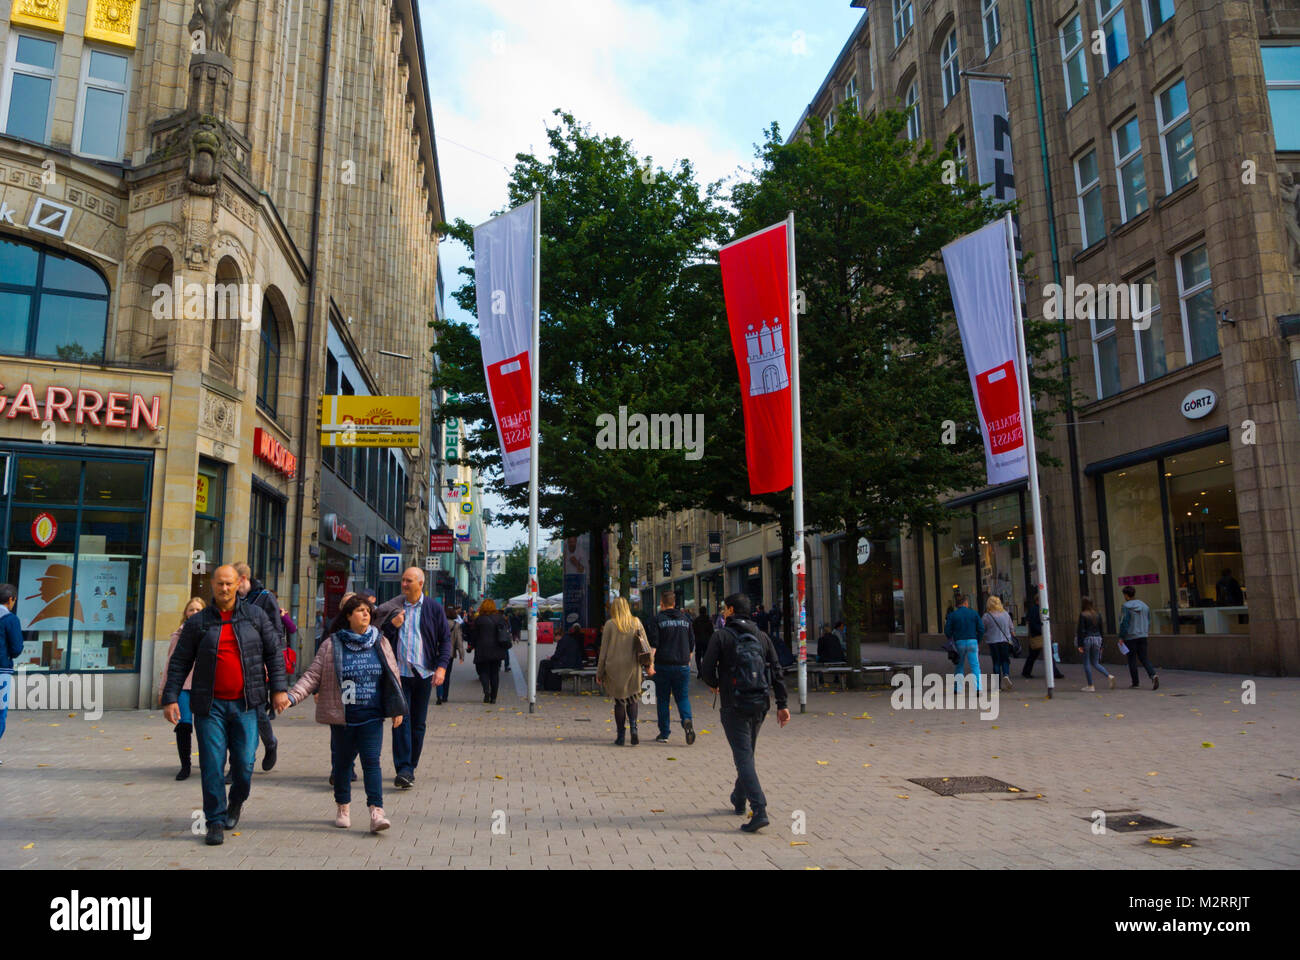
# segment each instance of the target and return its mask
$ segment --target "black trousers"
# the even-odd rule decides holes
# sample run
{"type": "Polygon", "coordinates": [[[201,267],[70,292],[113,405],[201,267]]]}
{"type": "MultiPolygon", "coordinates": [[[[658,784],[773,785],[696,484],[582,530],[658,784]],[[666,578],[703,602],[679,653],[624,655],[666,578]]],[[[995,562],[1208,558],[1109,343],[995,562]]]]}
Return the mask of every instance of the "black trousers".
{"type": "Polygon", "coordinates": [[[747,799],[756,819],[765,815],[766,800],[757,776],[755,762],[756,739],[766,716],[766,712],[752,716],[740,714],[734,708],[722,707],[720,711],[720,720],[732,752],[737,776],[730,799],[737,807],[747,799]]]}
{"type": "Polygon", "coordinates": [[[498,692],[500,673],[502,661],[498,660],[480,661],[476,659],[475,666],[485,696],[495,700],[498,692]]]}
{"type": "Polygon", "coordinates": [[[269,703],[256,709],[258,734],[265,748],[269,749],[276,740],[272,727],[271,718],[274,707],[269,703]]]}
{"type": "MultiPolygon", "coordinates": [[[[1034,664],[1043,653],[1041,649],[1037,650],[1030,648],[1027,653],[1025,662],[1021,675],[1027,678],[1031,677],[1034,664]]],[[[1064,676],[1050,656],[1047,656],[1046,662],[1051,663],[1055,672],[1054,675],[1057,679],[1062,679],[1064,676]]]]}
{"type": "Polygon", "coordinates": [[[1129,650],[1127,657],[1132,684],[1136,687],[1139,683],[1138,664],[1139,660],[1150,678],[1155,678],[1155,671],[1148,659],[1148,638],[1142,637],[1123,640],[1129,650]]]}

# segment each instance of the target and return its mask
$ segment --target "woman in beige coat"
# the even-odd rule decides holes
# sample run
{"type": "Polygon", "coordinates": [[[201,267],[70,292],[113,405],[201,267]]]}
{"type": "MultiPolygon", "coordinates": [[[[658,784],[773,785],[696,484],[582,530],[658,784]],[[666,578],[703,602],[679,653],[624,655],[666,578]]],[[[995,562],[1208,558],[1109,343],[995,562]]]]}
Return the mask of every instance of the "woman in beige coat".
{"type": "MultiPolygon", "coordinates": [[[[617,730],[615,745],[624,745],[625,720],[630,726],[632,746],[638,744],[637,716],[642,680],[641,650],[649,648],[642,622],[632,615],[626,599],[619,597],[611,602],[611,619],[604,624],[597,667],[596,681],[603,687],[606,694],[614,699],[614,714],[617,730]]],[[[654,676],[653,655],[653,650],[647,668],[648,675],[654,676]]]]}

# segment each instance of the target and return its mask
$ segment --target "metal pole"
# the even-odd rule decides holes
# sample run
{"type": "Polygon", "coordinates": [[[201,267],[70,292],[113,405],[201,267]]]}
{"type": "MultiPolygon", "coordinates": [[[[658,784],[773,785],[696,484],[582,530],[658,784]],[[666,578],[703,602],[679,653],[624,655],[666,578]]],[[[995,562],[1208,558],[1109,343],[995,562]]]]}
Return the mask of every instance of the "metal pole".
{"type": "Polygon", "coordinates": [[[528,654],[528,681],[529,714],[534,713],[536,708],[538,583],[538,440],[540,413],[540,365],[539,354],[540,332],[540,192],[534,195],[534,230],[532,288],[533,313],[531,327],[530,371],[531,389],[530,440],[529,541],[528,563],[529,573],[528,654]]]}
{"type": "Polygon", "coordinates": [[[1024,332],[1018,266],[1015,255],[1012,217],[1009,211],[1005,216],[1006,238],[1015,315],[1015,324],[1020,376],[1022,423],[1025,439],[1033,523],[1034,548],[1037,561],[1037,584],[1042,626],[1047,694],[1050,699],[1053,695],[1056,664],[1052,654],[1049,598],[1046,573],[1047,563],[1045,554],[1036,447],[1033,426],[1032,400],[1024,332]]]}
{"type": "Polygon", "coordinates": [[[801,425],[798,332],[798,306],[794,230],[794,213],[790,211],[786,225],[789,295],[789,327],[790,331],[793,446],[793,517],[794,537],[792,565],[796,581],[796,601],[798,605],[798,689],[801,714],[806,712],[807,696],[807,646],[805,592],[804,522],[803,503],[801,425]]]}

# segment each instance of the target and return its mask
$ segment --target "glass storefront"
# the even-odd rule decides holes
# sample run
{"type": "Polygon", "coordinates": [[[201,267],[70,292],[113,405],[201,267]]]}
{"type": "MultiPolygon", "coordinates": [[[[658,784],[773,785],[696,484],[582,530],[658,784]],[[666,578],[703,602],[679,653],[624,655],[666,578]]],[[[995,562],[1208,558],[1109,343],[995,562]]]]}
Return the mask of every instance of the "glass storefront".
{"type": "Polygon", "coordinates": [[[195,510],[191,574],[191,596],[208,600],[211,596],[211,575],[223,563],[224,523],[226,495],[226,464],[200,457],[196,479],[195,510]]]}
{"type": "Polygon", "coordinates": [[[903,575],[901,545],[897,532],[878,531],[879,535],[869,538],[870,550],[866,563],[857,564],[857,543],[848,546],[843,536],[825,542],[829,592],[827,606],[830,622],[858,620],[865,642],[883,642],[887,634],[905,632],[903,575]],[[861,579],[865,607],[859,619],[846,609],[842,578],[844,558],[842,551],[850,548],[854,553],[849,558],[850,567],[861,579]]]}
{"type": "Polygon", "coordinates": [[[1123,601],[1122,588],[1129,584],[1151,608],[1153,634],[1248,634],[1248,592],[1243,570],[1239,526],[1229,443],[1220,443],[1151,460],[1101,474],[1100,485],[1109,563],[1108,599],[1114,617],[1123,601]]]}
{"type": "Polygon", "coordinates": [[[0,463],[11,482],[0,493],[0,568],[6,581],[18,587],[17,614],[23,629],[24,647],[15,664],[30,670],[137,671],[142,612],[142,596],[152,457],[93,453],[31,452],[16,448],[0,452],[0,463]]]}

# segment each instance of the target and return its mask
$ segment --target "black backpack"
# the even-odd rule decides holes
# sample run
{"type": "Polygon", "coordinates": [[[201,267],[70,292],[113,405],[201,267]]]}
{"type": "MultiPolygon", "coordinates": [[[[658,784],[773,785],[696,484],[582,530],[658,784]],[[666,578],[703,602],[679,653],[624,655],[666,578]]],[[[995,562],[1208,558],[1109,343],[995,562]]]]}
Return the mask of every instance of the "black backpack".
{"type": "Polygon", "coordinates": [[[768,695],[770,688],[767,662],[763,641],[759,636],[728,630],[734,638],[734,646],[726,680],[731,690],[731,706],[739,713],[750,716],[758,715],[767,711],[770,705],[768,695]]]}

